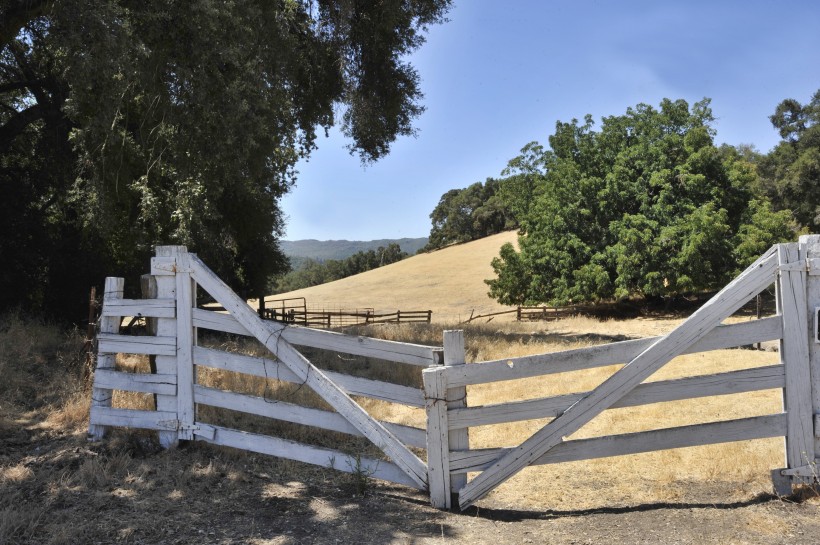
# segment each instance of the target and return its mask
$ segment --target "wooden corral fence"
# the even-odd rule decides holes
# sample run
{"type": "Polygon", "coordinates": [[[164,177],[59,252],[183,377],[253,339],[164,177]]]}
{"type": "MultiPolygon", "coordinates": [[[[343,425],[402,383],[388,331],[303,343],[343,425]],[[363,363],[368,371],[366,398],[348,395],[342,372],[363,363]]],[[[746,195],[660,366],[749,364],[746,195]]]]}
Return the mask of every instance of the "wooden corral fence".
{"type": "Polygon", "coordinates": [[[482,319],[515,314],[516,321],[545,321],[556,320],[576,315],[582,310],[581,307],[559,307],[537,306],[519,306],[513,309],[478,315],[471,313],[470,317],[462,323],[468,323],[482,319]]]}
{"type": "Polygon", "coordinates": [[[196,404],[213,404],[365,436],[391,461],[364,460],[374,477],[428,490],[433,506],[447,508],[455,501],[464,510],[526,466],[574,461],[684,447],[775,437],[785,437],[784,468],[771,472],[778,493],[790,493],[792,485],[812,482],[816,477],[817,425],[820,413],[820,236],[802,236],[799,243],[775,245],[676,329],[663,336],[546,354],[465,364],[463,332],[445,332],[443,349],[376,340],[263,321],[197,258],[180,247],[160,247],[152,265],[160,297],[152,301],[118,300],[123,281],[110,278],[106,287],[89,436],[98,440],[107,426],[132,426],[159,430],[165,444],[195,439],[328,466],[328,460],[351,460],[346,455],[278,439],[209,425],[196,420],[196,404]],[[748,392],[781,388],[784,410],[775,414],[594,438],[565,440],[603,411],[614,408],[748,392]],[[193,365],[212,366],[260,376],[277,376],[308,385],[337,412],[315,411],[289,417],[290,406],[282,410],[236,394],[202,388],[194,383],[193,365]],[[592,391],[481,406],[469,406],[468,386],[576,371],[617,364],[626,364],[592,391]],[[780,364],[763,367],[647,383],[642,382],[678,355],[743,346],[770,340],[780,340],[780,364]],[[312,346],[422,366],[423,391],[319,370],[292,346],[312,346]],[[542,418],[552,419],[519,446],[479,450],[470,447],[469,428],[542,418]],[[263,343],[277,359],[247,358],[195,346],[196,327],[249,335],[263,343]],[[378,422],[353,401],[349,395],[374,397],[427,409],[427,430],[378,422]],[[777,316],[725,326],[722,321],[774,282],[777,289],[777,316]],[[111,388],[157,393],[157,411],[131,411],[110,408],[111,388]],[[114,352],[157,354],[157,374],[131,375],[112,370],[114,352]],[[115,331],[121,317],[139,313],[157,318],[157,336],[124,338],[115,331]],[[193,281],[226,307],[227,315],[192,308],[193,281]],[[427,448],[424,462],[409,447],[427,448]]]}
{"type": "Polygon", "coordinates": [[[262,314],[265,319],[311,327],[319,327],[328,328],[367,324],[390,323],[431,323],[432,315],[432,310],[418,311],[408,311],[398,310],[394,312],[377,312],[373,308],[348,310],[308,310],[291,309],[284,312],[273,309],[266,308],[262,314]]]}

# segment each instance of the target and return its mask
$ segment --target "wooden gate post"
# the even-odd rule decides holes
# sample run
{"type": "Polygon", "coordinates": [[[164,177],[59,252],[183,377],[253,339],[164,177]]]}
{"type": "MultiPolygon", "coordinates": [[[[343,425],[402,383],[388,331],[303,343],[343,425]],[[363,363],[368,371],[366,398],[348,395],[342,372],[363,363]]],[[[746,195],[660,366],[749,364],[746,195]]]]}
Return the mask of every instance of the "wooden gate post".
{"type": "MultiPolygon", "coordinates": [[[[443,345],[444,349],[444,366],[458,366],[466,364],[466,355],[464,335],[463,330],[444,331],[443,345]]],[[[448,410],[462,408],[467,406],[467,396],[466,387],[462,386],[455,388],[448,388],[446,395],[448,410]]],[[[449,432],[449,450],[469,450],[469,443],[468,427],[449,432]]],[[[457,502],[458,491],[467,484],[467,474],[451,475],[451,492],[457,502]]]]}
{"type": "Polygon", "coordinates": [[[176,358],[177,374],[177,410],[178,440],[194,440],[193,434],[195,418],[195,407],[193,390],[195,379],[195,372],[193,362],[194,331],[192,313],[195,292],[194,285],[191,275],[191,266],[189,260],[189,255],[185,247],[177,247],[176,260],[177,264],[175,277],[176,283],[176,322],[177,354],[176,358]]]}
{"type": "MultiPolygon", "coordinates": [[[[184,252],[188,250],[183,246],[157,246],[155,250],[157,261],[152,260],[152,275],[156,277],[157,291],[157,297],[161,299],[177,299],[176,264],[172,267],[156,266],[162,258],[175,258],[179,252],[184,252]]],[[[177,337],[177,317],[172,318],[157,318],[156,334],[160,337],[177,337]]],[[[164,374],[177,375],[177,357],[157,355],[156,360],[157,373],[164,374]]],[[[157,411],[165,411],[177,414],[178,410],[177,395],[157,395],[156,402],[157,411]]],[[[178,443],[178,431],[158,431],[160,444],[165,448],[175,447],[178,443]]]]}
{"type": "MultiPolygon", "coordinates": [[[[105,283],[103,301],[104,305],[123,298],[124,278],[107,277],[105,283]]],[[[92,407],[111,407],[113,393],[111,389],[92,387],[92,407]]],[[[117,316],[105,316],[100,319],[100,333],[111,333],[115,334],[119,332],[121,317],[117,316]]],[[[100,353],[97,357],[96,369],[102,369],[114,368],[116,363],[116,354],[100,353]]],[[[101,440],[105,435],[106,427],[99,424],[91,424],[89,428],[89,440],[96,441],[101,440]]]]}
{"type": "Polygon", "coordinates": [[[449,473],[449,428],[446,397],[446,369],[442,367],[430,367],[422,371],[427,419],[426,431],[427,435],[427,478],[431,504],[435,508],[451,508],[451,491],[449,473]]]}
{"type": "Polygon", "coordinates": [[[450,475],[450,450],[469,450],[468,428],[449,431],[448,410],[466,407],[466,386],[449,388],[447,382],[447,367],[466,364],[466,357],[463,330],[444,331],[444,350],[443,359],[444,367],[431,367],[423,371],[427,417],[428,483],[432,506],[438,508],[449,508],[458,501],[457,493],[467,482],[467,474],[450,475]]]}
{"type": "MultiPolygon", "coordinates": [[[[814,448],[813,459],[808,462],[816,467],[818,453],[820,453],[820,421],[820,362],[820,261],[815,262],[814,260],[820,260],[820,235],[804,235],[799,238],[801,257],[805,256],[809,264],[809,269],[807,277],[807,293],[809,340],[809,371],[810,375],[814,437],[814,448]],[[817,266],[812,265],[817,262],[817,266]]],[[[816,472],[813,477],[817,478],[816,472]]]]}
{"type": "Polygon", "coordinates": [[[783,391],[783,403],[787,416],[786,445],[786,469],[772,471],[776,493],[783,495],[791,493],[791,485],[812,482],[815,445],[812,400],[812,379],[810,371],[810,349],[814,343],[813,326],[816,319],[814,307],[818,302],[812,303],[809,297],[807,266],[808,241],[801,237],[799,244],[782,244],[778,246],[779,279],[778,284],[779,308],[783,321],[783,337],[780,344],[780,356],[785,372],[785,387],[783,391]]]}

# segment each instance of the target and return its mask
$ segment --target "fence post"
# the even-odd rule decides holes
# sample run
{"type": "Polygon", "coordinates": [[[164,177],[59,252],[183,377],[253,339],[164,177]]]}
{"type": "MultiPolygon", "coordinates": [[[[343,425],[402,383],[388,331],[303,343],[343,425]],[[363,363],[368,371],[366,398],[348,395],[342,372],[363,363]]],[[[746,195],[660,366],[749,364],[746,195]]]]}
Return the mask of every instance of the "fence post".
{"type": "Polygon", "coordinates": [[[195,419],[195,410],[193,390],[195,379],[193,360],[194,331],[192,316],[192,308],[194,304],[194,287],[190,272],[191,268],[189,255],[184,247],[178,247],[176,256],[177,268],[175,277],[176,285],[176,310],[177,318],[176,322],[177,352],[177,406],[178,440],[194,440],[193,431],[195,419]]]}
{"type": "Polygon", "coordinates": [[[446,396],[446,369],[442,367],[430,367],[422,371],[425,399],[425,407],[427,419],[427,461],[428,483],[431,505],[435,508],[451,508],[451,491],[449,473],[449,429],[446,396]]]}
{"type": "MultiPolygon", "coordinates": [[[[158,297],[156,277],[150,274],[143,274],[140,279],[141,289],[141,294],[143,299],[157,299],[158,297]]],[[[157,318],[150,317],[145,319],[147,334],[150,336],[157,336],[157,318]]],[[[153,375],[157,373],[156,360],[156,355],[148,355],[150,371],[153,375]]],[[[154,409],[157,410],[157,395],[153,393],[154,409]]]]}
{"type": "MultiPolygon", "coordinates": [[[[157,297],[161,299],[177,299],[176,262],[172,267],[164,266],[156,267],[152,259],[152,275],[156,276],[157,292],[157,297]]],[[[157,318],[156,335],[162,337],[177,337],[177,317],[173,318],[157,318]]],[[[156,356],[156,373],[177,375],[177,356],[156,356]]],[[[156,395],[156,410],[178,413],[178,403],[176,395],[156,395]]],[[[155,250],[157,260],[172,258],[175,262],[178,253],[188,251],[184,246],[157,246],[155,250]]],[[[160,444],[166,449],[178,445],[178,431],[161,431],[158,432],[160,444]]]]}
{"type": "Polygon", "coordinates": [[[783,337],[780,344],[780,356],[785,372],[785,387],[783,391],[783,403],[787,416],[786,447],[786,470],[781,470],[781,479],[775,476],[775,486],[779,494],[791,493],[791,484],[806,483],[805,468],[814,462],[813,412],[811,398],[811,379],[809,369],[809,330],[807,288],[806,252],[802,240],[800,244],[782,244],[778,246],[780,307],[783,323],[783,337]]]}
{"type": "MultiPolygon", "coordinates": [[[[809,370],[811,386],[811,397],[812,409],[811,413],[814,417],[813,458],[810,462],[814,466],[817,461],[816,457],[820,449],[820,440],[818,424],[818,420],[820,413],[820,337],[818,333],[820,326],[820,288],[820,267],[816,268],[810,266],[806,281],[807,287],[807,293],[809,340],[809,370]]],[[[807,260],[820,259],[820,235],[804,235],[799,238],[801,257],[805,257],[807,260]]]]}
{"type": "MultiPolygon", "coordinates": [[[[463,329],[444,331],[444,366],[457,366],[466,364],[466,355],[463,329]]],[[[467,407],[467,396],[466,387],[448,388],[446,395],[448,410],[467,407]]],[[[449,450],[469,450],[469,437],[467,427],[449,432],[449,450]]],[[[458,493],[467,483],[467,474],[459,474],[451,476],[450,490],[456,501],[458,493]]]]}
{"type": "MultiPolygon", "coordinates": [[[[123,298],[124,278],[107,277],[105,281],[103,300],[103,305],[123,298]]],[[[93,387],[91,403],[92,407],[111,407],[113,393],[111,389],[93,387]]],[[[105,316],[100,319],[100,333],[119,333],[121,317],[117,316],[105,316]]],[[[116,364],[116,354],[99,353],[97,357],[96,369],[114,368],[116,364]]],[[[89,426],[88,439],[94,441],[100,441],[104,436],[107,428],[103,425],[93,424],[89,426]]]]}

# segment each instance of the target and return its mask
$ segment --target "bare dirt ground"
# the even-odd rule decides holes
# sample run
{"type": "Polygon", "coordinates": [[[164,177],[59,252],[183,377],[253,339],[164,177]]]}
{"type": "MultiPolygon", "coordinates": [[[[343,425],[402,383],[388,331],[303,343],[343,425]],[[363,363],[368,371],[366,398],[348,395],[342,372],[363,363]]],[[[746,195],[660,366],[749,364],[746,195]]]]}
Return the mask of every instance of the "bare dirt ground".
{"type": "Polygon", "coordinates": [[[371,481],[362,496],[349,476],[263,456],[249,455],[197,444],[169,451],[159,450],[150,435],[116,432],[102,443],[86,443],[82,429],[66,431],[35,412],[5,413],[0,430],[0,543],[239,544],[276,545],[358,543],[432,544],[449,543],[522,544],[531,543],[578,544],[610,543],[617,544],[665,543],[672,544],[820,544],[820,501],[812,489],[790,498],[779,498],[761,490],[739,491],[733,482],[675,482],[682,492],[678,500],[623,504],[606,496],[606,481],[600,483],[602,493],[588,509],[566,509],[559,504],[536,509],[518,510],[485,502],[463,513],[438,511],[430,507],[424,494],[405,488],[371,481]]]}

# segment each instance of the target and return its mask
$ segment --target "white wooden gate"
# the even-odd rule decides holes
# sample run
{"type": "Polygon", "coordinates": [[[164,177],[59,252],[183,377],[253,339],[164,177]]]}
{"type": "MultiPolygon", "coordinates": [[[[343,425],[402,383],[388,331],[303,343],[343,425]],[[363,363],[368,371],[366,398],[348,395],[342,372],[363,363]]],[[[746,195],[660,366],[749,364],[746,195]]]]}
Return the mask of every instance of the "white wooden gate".
{"type": "Polygon", "coordinates": [[[436,403],[428,419],[428,462],[431,466],[430,491],[433,504],[449,508],[452,495],[457,495],[460,508],[465,509],[526,466],[749,439],[786,436],[786,468],[772,474],[781,492],[793,482],[804,482],[815,476],[815,413],[820,413],[818,345],[814,334],[820,303],[820,255],[820,237],[803,237],[800,243],[774,246],[682,324],[665,336],[548,354],[451,367],[430,368],[423,373],[428,400],[445,397],[439,392],[471,385],[625,363],[622,368],[590,392],[480,407],[452,407],[447,398],[436,403]],[[784,388],[784,413],[752,418],[581,440],[565,440],[603,411],[610,408],[767,389],[784,388]],[[780,338],[781,365],[670,381],[640,384],[676,356],[684,353],[734,347],[780,338]],[[452,432],[463,434],[468,427],[546,417],[553,419],[516,448],[476,449],[453,447],[452,432]],[[778,317],[734,325],[720,325],[731,314],[777,280],[778,317]],[[452,477],[433,479],[432,460],[446,469],[439,473],[452,477]],[[481,472],[467,483],[464,477],[467,472],[481,472]]]}
{"type": "Polygon", "coordinates": [[[179,440],[200,440],[347,470],[357,465],[375,477],[429,491],[433,506],[449,508],[455,498],[463,510],[527,466],[768,437],[785,437],[785,467],[771,474],[780,493],[816,478],[816,457],[820,444],[815,429],[820,407],[820,235],[802,236],[799,243],[774,246],[676,329],[664,336],[533,356],[466,364],[462,331],[444,332],[444,349],[358,337],[264,321],[193,254],[180,247],[158,247],[150,272],[156,279],[156,300],[122,300],[123,279],[107,279],[102,315],[89,430],[91,439],[100,439],[109,425],[157,429],[165,447],[179,440]],[[778,414],[580,440],[565,440],[606,409],[777,388],[783,390],[783,411],[778,414]],[[201,423],[196,418],[196,404],[214,405],[361,436],[365,436],[391,460],[354,460],[344,453],[201,423]],[[468,386],[606,366],[626,364],[593,391],[483,406],[468,406],[468,386]],[[195,364],[305,384],[335,409],[335,413],[277,403],[273,406],[247,396],[209,389],[195,383],[195,364]],[[779,339],[781,364],[704,376],[642,383],[678,355],[747,345],[779,339]],[[294,344],[422,366],[423,390],[320,370],[294,348],[294,344]],[[536,418],[553,419],[520,445],[510,448],[470,449],[469,427],[536,418]],[[276,359],[256,358],[227,354],[196,345],[196,327],[255,337],[276,359]],[[363,410],[349,395],[367,396],[426,409],[426,429],[380,422],[363,410]],[[724,326],[723,320],[774,282],[777,288],[777,316],[724,326]],[[137,411],[110,407],[113,388],[156,394],[157,411],[137,411]],[[114,353],[155,354],[156,373],[128,374],[114,370],[114,353]],[[156,335],[145,337],[121,336],[117,332],[122,315],[156,317],[156,335]],[[227,314],[205,311],[194,305],[197,284],[228,310],[227,314]],[[409,448],[427,449],[426,463],[409,448]],[[467,473],[479,474],[468,482],[467,473]]]}
{"type": "Polygon", "coordinates": [[[408,446],[425,447],[425,430],[380,422],[367,413],[349,394],[362,395],[423,408],[424,402],[422,390],[320,370],[294,348],[294,344],[372,357],[423,367],[440,364],[444,358],[439,348],[350,336],[262,320],[249,305],[230,290],[196,255],[188,253],[184,247],[159,247],[150,267],[157,284],[157,300],[122,300],[123,279],[107,279],[98,344],[98,363],[95,377],[89,430],[91,439],[101,439],[107,426],[129,426],[159,430],[162,443],[168,447],[179,440],[199,440],[247,449],[345,470],[361,467],[362,460],[354,460],[343,453],[205,424],[196,420],[196,403],[246,411],[366,437],[390,458],[390,462],[364,459],[366,474],[423,489],[427,489],[427,466],[408,446]],[[195,380],[194,365],[205,365],[298,383],[310,388],[337,412],[328,412],[278,402],[275,409],[260,400],[198,386],[195,380]],[[195,346],[196,327],[253,336],[275,356],[275,360],[227,354],[195,346]],[[110,408],[113,388],[157,394],[157,412],[110,408]],[[115,353],[149,354],[156,356],[156,374],[123,373],[113,370],[115,353]],[[116,334],[122,316],[142,316],[157,318],[156,336],[125,336],[116,334]],[[228,311],[227,315],[195,308],[196,284],[228,311]]]}

